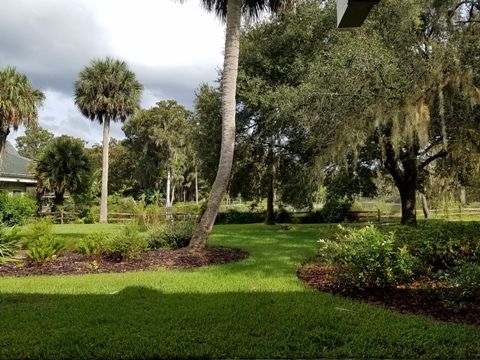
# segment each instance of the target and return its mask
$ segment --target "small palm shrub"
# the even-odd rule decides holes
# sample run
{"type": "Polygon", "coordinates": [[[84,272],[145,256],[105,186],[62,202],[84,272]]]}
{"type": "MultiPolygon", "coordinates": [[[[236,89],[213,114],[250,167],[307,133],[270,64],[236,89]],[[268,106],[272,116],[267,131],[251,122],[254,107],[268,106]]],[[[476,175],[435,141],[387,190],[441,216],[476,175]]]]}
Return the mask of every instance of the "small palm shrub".
{"type": "Polygon", "coordinates": [[[155,249],[162,248],[180,248],[188,246],[194,232],[196,224],[195,221],[170,221],[161,225],[150,228],[147,233],[148,244],[149,248],[155,249]]]}
{"type": "Polygon", "coordinates": [[[100,254],[105,251],[105,245],[108,240],[109,235],[105,232],[99,232],[93,233],[88,235],[80,241],[77,245],[77,251],[83,254],[88,257],[92,257],[100,254]]]}
{"type": "Polygon", "coordinates": [[[20,194],[11,195],[10,193],[4,190],[0,190],[0,222],[1,222],[9,226],[18,225],[23,225],[27,223],[33,216],[38,207],[36,201],[20,194]]]}
{"type": "Polygon", "coordinates": [[[120,261],[126,259],[137,258],[141,252],[148,247],[148,243],[146,237],[140,233],[138,225],[133,222],[123,225],[121,229],[107,238],[104,245],[106,250],[111,253],[113,257],[120,261]]]}
{"type": "Polygon", "coordinates": [[[0,264],[12,261],[17,261],[16,253],[19,247],[20,231],[20,228],[14,226],[10,228],[1,224],[0,225],[0,264]]]}
{"type": "Polygon", "coordinates": [[[340,231],[335,241],[320,239],[320,258],[330,265],[338,265],[346,271],[339,275],[342,280],[360,288],[386,287],[401,283],[406,284],[413,280],[417,266],[417,260],[409,252],[406,247],[398,248],[395,244],[395,237],[393,233],[383,234],[373,226],[369,226],[361,228],[346,228],[340,227],[340,231]]]}
{"type": "Polygon", "coordinates": [[[22,233],[22,238],[19,244],[24,248],[28,248],[29,244],[35,241],[39,238],[43,236],[44,237],[49,237],[54,235],[53,225],[55,220],[51,217],[44,217],[46,218],[39,219],[35,221],[30,223],[22,233]]]}
{"type": "Polygon", "coordinates": [[[35,240],[29,243],[27,247],[27,255],[32,261],[39,262],[43,262],[51,260],[56,258],[59,253],[64,249],[65,243],[61,238],[54,235],[42,235],[35,240]]]}

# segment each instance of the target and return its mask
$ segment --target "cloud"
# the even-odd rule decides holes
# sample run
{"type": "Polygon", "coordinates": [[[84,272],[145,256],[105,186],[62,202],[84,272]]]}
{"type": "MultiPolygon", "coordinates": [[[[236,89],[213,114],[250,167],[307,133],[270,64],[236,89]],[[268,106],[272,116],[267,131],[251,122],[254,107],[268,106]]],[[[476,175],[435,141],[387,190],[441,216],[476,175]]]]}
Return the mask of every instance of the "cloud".
{"type": "MultiPolygon", "coordinates": [[[[45,0],[0,0],[0,69],[10,64],[30,78],[34,86],[41,89],[46,95],[44,107],[39,114],[39,124],[56,135],[66,134],[83,138],[91,145],[102,140],[101,126],[83,117],[73,104],[74,83],[80,71],[94,59],[110,56],[126,61],[145,89],[141,104],[146,109],[161,100],[173,99],[191,110],[195,89],[203,82],[213,82],[217,77],[217,68],[221,65],[223,45],[223,27],[213,15],[205,13],[194,0],[181,4],[168,0],[45,0]]],[[[122,138],[121,124],[112,124],[111,137],[122,138]]],[[[14,143],[15,136],[22,135],[24,131],[19,131],[9,140],[14,143]]]]}

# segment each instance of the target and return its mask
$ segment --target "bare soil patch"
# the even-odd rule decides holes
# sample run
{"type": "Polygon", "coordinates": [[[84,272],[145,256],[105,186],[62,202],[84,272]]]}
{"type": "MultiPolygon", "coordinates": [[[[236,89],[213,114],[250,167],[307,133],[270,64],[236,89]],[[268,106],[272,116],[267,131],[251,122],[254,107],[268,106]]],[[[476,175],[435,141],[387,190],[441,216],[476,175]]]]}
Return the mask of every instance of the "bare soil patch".
{"type": "Polygon", "coordinates": [[[184,269],[200,267],[218,264],[223,264],[244,259],[249,255],[245,252],[240,250],[217,247],[212,247],[199,251],[186,248],[171,250],[155,250],[143,251],[138,258],[120,261],[108,255],[103,255],[89,258],[79,253],[69,252],[60,254],[57,258],[42,263],[34,262],[26,258],[18,262],[11,262],[6,264],[0,265],[0,276],[14,276],[19,277],[33,275],[65,275],[80,274],[103,273],[121,273],[135,271],[155,270],[159,268],[178,269],[184,269]]]}
{"type": "MultiPolygon", "coordinates": [[[[418,282],[409,287],[381,288],[363,290],[350,287],[344,284],[333,276],[333,270],[323,265],[316,265],[303,268],[298,272],[298,277],[307,284],[314,287],[320,291],[361,301],[366,303],[385,307],[400,313],[421,315],[428,316],[441,321],[456,322],[480,326],[480,298],[475,301],[455,302],[447,301],[441,295],[439,289],[442,285],[438,283],[418,282]]],[[[448,293],[449,289],[441,289],[443,293],[448,293]]]]}

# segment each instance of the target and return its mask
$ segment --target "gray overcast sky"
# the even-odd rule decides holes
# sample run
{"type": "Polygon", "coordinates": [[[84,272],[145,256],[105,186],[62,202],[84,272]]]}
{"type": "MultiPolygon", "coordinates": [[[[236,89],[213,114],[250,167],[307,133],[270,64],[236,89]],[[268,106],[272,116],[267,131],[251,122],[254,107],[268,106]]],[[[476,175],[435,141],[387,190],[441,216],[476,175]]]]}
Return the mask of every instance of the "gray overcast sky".
{"type": "MultiPolygon", "coordinates": [[[[200,6],[200,0],[190,0],[183,4],[169,0],[0,0],[0,68],[10,65],[28,76],[36,88],[40,88],[46,94],[46,100],[39,114],[39,125],[57,135],[66,134],[87,140],[89,146],[102,141],[102,126],[83,117],[73,104],[73,87],[79,72],[95,58],[113,57],[125,61],[145,88],[142,99],[142,108],[150,108],[159,100],[173,99],[191,109],[195,89],[203,82],[213,83],[223,62],[224,27],[214,15],[205,12],[200,6]]],[[[112,124],[111,137],[120,138],[124,137],[120,124],[112,124]]],[[[24,133],[20,130],[7,138],[15,145],[15,137],[24,133]]]]}

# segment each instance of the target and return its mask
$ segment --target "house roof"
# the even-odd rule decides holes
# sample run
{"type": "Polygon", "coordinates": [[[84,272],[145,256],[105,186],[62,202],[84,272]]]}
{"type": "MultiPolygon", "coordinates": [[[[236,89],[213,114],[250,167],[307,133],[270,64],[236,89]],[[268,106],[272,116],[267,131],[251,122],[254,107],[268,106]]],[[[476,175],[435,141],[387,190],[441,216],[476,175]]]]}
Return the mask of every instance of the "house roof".
{"type": "Polygon", "coordinates": [[[11,143],[7,141],[6,143],[5,150],[3,156],[3,161],[2,166],[0,170],[0,177],[5,178],[5,177],[20,178],[24,178],[33,179],[34,177],[28,170],[28,166],[31,161],[30,159],[20,156],[17,151],[11,143]]]}

